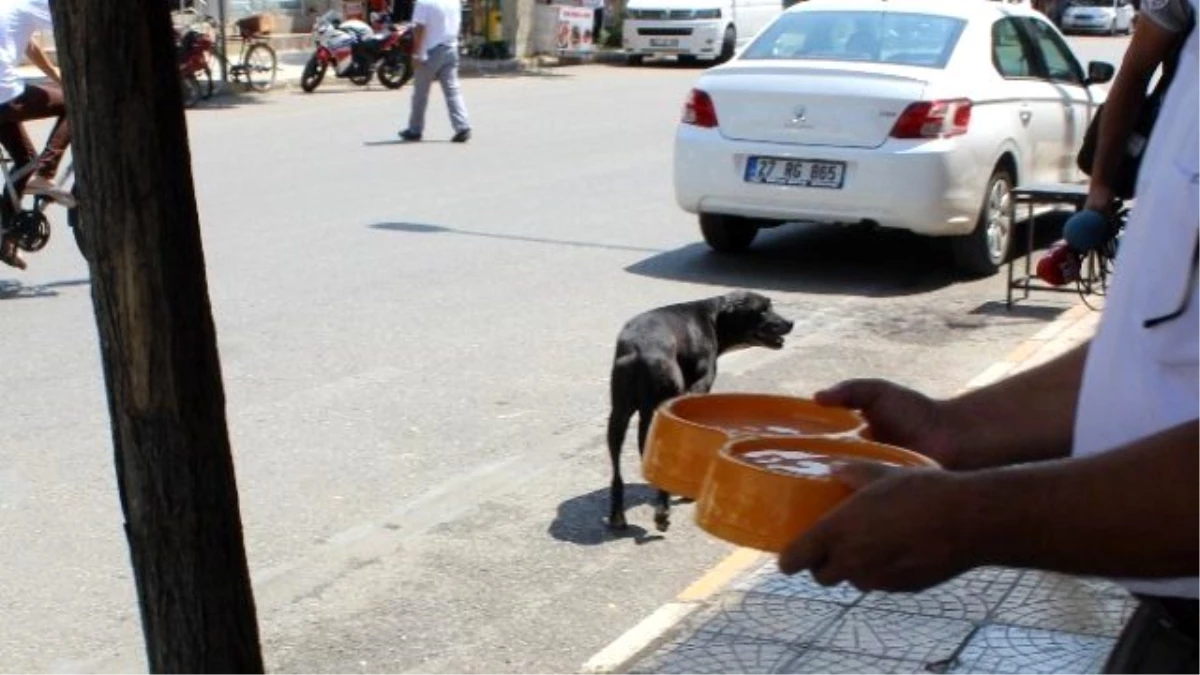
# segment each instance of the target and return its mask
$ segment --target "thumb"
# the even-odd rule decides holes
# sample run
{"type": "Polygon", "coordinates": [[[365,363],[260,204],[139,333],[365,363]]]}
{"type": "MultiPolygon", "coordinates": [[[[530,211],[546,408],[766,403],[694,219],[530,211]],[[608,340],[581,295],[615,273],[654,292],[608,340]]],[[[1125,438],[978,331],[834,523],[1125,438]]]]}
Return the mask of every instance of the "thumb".
{"type": "Polygon", "coordinates": [[[831,473],[833,478],[855,491],[860,490],[875,482],[893,475],[904,469],[880,462],[870,461],[848,460],[836,462],[831,465],[831,473]]]}
{"type": "Polygon", "coordinates": [[[852,408],[861,410],[870,407],[881,395],[884,389],[884,382],[876,379],[854,379],[841,382],[833,386],[815,393],[814,400],[820,405],[852,408]]]}

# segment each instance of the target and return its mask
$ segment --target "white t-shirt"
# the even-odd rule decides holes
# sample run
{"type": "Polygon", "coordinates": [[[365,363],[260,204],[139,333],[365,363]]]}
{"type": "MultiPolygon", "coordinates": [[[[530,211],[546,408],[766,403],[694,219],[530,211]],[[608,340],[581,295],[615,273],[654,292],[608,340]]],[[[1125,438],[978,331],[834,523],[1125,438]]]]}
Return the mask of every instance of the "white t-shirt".
{"type": "Polygon", "coordinates": [[[422,45],[423,55],[427,55],[431,49],[440,45],[447,45],[453,48],[457,48],[458,39],[461,22],[462,6],[458,0],[417,0],[413,12],[412,21],[423,26],[425,31],[422,45]]]}
{"type": "Polygon", "coordinates": [[[34,33],[41,30],[52,30],[51,15],[47,0],[0,0],[0,104],[7,103],[24,93],[25,85],[17,70],[25,56],[26,51],[34,33]]]}
{"type": "MultiPolygon", "coordinates": [[[[1083,455],[1106,451],[1197,418],[1200,413],[1200,315],[1194,253],[1200,230],[1200,119],[1200,75],[1197,31],[1193,29],[1185,44],[1176,73],[1153,130],[1139,176],[1136,204],[1119,248],[1115,274],[1098,331],[1089,348],[1075,429],[1075,455],[1083,455]],[[1182,308],[1183,314],[1148,328],[1145,321],[1166,316],[1182,308]]],[[[1118,579],[1131,591],[1153,595],[1197,598],[1200,579],[1193,577],[1166,579],[1118,579]]]]}

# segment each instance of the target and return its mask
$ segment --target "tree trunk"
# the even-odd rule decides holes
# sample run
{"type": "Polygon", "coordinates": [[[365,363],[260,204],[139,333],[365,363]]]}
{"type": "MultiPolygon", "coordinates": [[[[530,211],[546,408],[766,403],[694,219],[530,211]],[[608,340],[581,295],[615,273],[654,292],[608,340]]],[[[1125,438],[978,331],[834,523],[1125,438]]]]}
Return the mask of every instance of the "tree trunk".
{"type": "Polygon", "coordinates": [[[242,538],[235,477],[224,411],[225,404],[190,167],[190,157],[168,6],[160,0],[52,0],[56,42],[64,76],[76,167],[83,246],[87,249],[112,429],[118,482],[151,672],[263,672],[253,597],[242,538]]]}

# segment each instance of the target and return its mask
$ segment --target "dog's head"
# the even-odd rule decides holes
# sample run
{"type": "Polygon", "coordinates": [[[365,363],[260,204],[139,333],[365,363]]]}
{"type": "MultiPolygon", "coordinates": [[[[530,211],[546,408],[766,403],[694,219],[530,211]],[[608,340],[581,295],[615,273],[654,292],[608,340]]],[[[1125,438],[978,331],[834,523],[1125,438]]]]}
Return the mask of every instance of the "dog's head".
{"type": "Polygon", "coordinates": [[[784,337],[793,329],[793,323],[774,312],[769,298],[753,292],[739,291],[720,296],[717,320],[718,352],[758,346],[779,350],[784,344],[784,337]]]}

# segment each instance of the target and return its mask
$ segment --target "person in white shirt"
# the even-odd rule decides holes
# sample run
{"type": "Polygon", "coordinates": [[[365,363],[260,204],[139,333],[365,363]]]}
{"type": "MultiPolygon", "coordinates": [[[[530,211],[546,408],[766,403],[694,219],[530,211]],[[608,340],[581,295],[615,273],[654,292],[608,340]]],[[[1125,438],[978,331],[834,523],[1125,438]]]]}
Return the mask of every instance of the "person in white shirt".
{"type": "MultiPolygon", "coordinates": [[[[19,194],[32,193],[43,194],[68,204],[72,197],[53,184],[60,162],[70,142],[71,134],[67,119],[60,74],[32,38],[35,32],[53,30],[48,0],[0,0],[0,143],[11,157],[15,171],[36,166],[33,171],[16,177],[13,185],[19,194]],[[42,154],[38,155],[23,125],[23,121],[57,117],[42,154]],[[49,78],[49,83],[30,83],[23,80],[17,69],[25,56],[49,78]]],[[[0,261],[24,270],[27,264],[21,259],[14,238],[5,234],[0,236],[0,261]]],[[[0,200],[0,208],[12,210],[8,199],[0,200]]]]}
{"type": "Polygon", "coordinates": [[[414,25],[413,58],[415,65],[412,102],[408,127],[398,133],[401,139],[413,142],[422,140],[429,94],[434,79],[438,79],[444,95],[454,133],[452,142],[463,143],[470,139],[471,129],[459,82],[458,37],[461,23],[462,7],[459,0],[417,0],[413,12],[412,21],[414,25]]]}
{"type": "Polygon", "coordinates": [[[1137,186],[1138,199],[1122,239],[1112,284],[1096,336],[1087,344],[1047,364],[955,398],[938,401],[888,381],[851,379],[816,395],[821,403],[861,409],[878,440],[913,449],[935,459],[948,470],[920,470],[846,461],[836,471],[836,477],[856,493],[790,544],[779,558],[779,568],[790,575],[808,569],[820,584],[848,582],[864,590],[914,591],[938,584],[976,566],[1001,565],[1114,578],[1141,601],[1109,658],[1105,672],[1197,672],[1197,598],[1200,587],[1200,316],[1197,263],[1200,258],[1200,55],[1197,32],[1193,26],[1149,140],[1137,186]]]}

